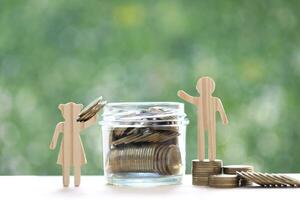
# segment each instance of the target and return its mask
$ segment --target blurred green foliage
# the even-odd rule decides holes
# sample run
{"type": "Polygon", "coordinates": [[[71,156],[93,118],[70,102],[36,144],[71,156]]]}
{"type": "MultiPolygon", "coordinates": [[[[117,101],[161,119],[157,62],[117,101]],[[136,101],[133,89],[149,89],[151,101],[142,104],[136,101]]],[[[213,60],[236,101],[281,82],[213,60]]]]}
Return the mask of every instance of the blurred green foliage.
{"type": "MultiPolygon", "coordinates": [[[[57,105],[71,101],[86,104],[101,94],[110,102],[129,101],[181,101],[176,95],[177,89],[183,89],[196,96],[195,84],[198,77],[208,75],[214,78],[217,84],[215,95],[221,97],[230,122],[225,128],[218,121],[218,158],[222,158],[226,164],[248,163],[263,171],[282,172],[300,172],[300,137],[299,133],[300,95],[300,0],[267,0],[237,1],[233,0],[193,1],[86,1],[78,0],[66,1],[32,0],[25,1],[1,0],[0,4],[0,171],[2,175],[24,174],[49,175],[60,174],[60,167],[55,164],[59,148],[52,152],[48,148],[56,123],[63,120],[57,105]]],[[[88,164],[83,167],[83,174],[102,174],[102,144],[100,127],[95,126],[85,131],[82,137],[87,154],[88,164]]],[[[196,157],[196,110],[192,105],[186,104],[186,112],[190,120],[187,132],[187,172],[190,172],[190,160],[196,157]]]]}

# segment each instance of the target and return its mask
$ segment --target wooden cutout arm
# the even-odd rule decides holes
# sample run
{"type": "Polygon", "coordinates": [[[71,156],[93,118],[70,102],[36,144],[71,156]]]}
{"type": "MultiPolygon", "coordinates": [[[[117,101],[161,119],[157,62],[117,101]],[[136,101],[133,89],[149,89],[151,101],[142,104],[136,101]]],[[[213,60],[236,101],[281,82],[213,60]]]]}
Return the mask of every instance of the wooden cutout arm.
{"type": "Polygon", "coordinates": [[[220,114],[222,121],[224,125],[228,124],[228,119],[223,106],[221,101],[218,97],[217,100],[217,106],[216,104],[217,110],[220,114]]]}
{"type": "Polygon", "coordinates": [[[88,128],[96,123],[98,118],[98,117],[97,113],[96,115],[87,121],[82,123],[81,124],[81,129],[83,129],[88,128]]]}
{"type": "Polygon", "coordinates": [[[50,149],[53,150],[56,148],[57,141],[60,133],[63,133],[64,127],[64,122],[59,122],[56,126],[53,136],[52,140],[50,144],[50,149]]]}
{"type": "Polygon", "coordinates": [[[180,98],[192,104],[196,104],[196,100],[195,102],[196,97],[194,97],[188,94],[184,91],[183,90],[179,90],[177,94],[180,98]]]}

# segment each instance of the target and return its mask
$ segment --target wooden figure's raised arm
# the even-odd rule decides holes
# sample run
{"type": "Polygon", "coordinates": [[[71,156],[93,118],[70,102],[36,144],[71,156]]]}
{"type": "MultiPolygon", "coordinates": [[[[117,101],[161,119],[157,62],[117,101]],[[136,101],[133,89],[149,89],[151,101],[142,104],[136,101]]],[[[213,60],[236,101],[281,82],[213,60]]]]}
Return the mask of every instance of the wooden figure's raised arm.
{"type": "Polygon", "coordinates": [[[223,106],[221,101],[218,97],[216,103],[217,110],[220,114],[222,121],[224,125],[228,124],[228,119],[223,106]]]}
{"type": "Polygon", "coordinates": [[[197,97],[194,97],[188,94],[184,91],[183,90],[179,90],[177,94],[180,98],[192,104],[196,104],[195,98],[197,97]]]}
{"type": "Polygon", "coordinates": [[[50,149],[53,150],[55,149],[60,132],[61,133],[63,133],[64,126],[64,122],[59,122],[56,126],[53,136],[52,140],[50,144],[50,149]]]}

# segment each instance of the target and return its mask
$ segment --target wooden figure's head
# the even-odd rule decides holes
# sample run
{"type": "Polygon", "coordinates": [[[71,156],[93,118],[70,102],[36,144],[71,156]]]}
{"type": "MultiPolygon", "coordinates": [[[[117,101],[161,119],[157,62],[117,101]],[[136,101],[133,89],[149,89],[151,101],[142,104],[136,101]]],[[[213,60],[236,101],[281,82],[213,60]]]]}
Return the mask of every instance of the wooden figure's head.
{"type": "Polygon", "coordinates": [[[66,120],[71,118],[71,119],[75,117],[77,117],[77,116],[80,112],[83,107],[83,105],[82,104],[78,104],[71,102],[64,104],[59,104],[59,106],[58,107],[61,112],[64,119],[66,120]],[[68,115],[73,115],[71,116],[66,116],[68,115]]]}
{"type": "Polygon", "coordinates": [[[202,77],[198,79],[197,83],[196,88],[199,94],[204,95],[210,95],[214,92],[215,88],[215,83],[213,79],[207,76],[206,77],[202,77]]]}

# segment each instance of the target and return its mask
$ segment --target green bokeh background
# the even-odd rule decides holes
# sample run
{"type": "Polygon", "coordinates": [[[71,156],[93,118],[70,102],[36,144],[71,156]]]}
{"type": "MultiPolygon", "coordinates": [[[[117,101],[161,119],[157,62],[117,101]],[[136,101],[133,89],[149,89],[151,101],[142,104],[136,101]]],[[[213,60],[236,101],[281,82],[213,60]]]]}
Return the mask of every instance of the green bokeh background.
{"type": "MultiPolygon", "coordinates": [[[[225,164],[253,164],[257,170],[269,172],[300,172],[300,137],[299,133],[300,95],[300,1],[295,0],[207,1],[90,1],[74,0],[70,1],[30,0],[26,1],[2,0],[0,4],[0,169],[0,175],[30,174],[41,175],[51,175],[60,174],[60,167],[55,164],[59,148],[52,152],[48,148],[56,123],[63,120],[60,112],[57,107],[59,103],[74,102],[86,104],[101,94],[110,102],[133,101],[181,101],[176,95],[177,89],[183,89],[193,95],[197,95],[195,85],[198,77],[208,75],[214,78],[216,82],[215,96],[221,97],[230,122],[228,126],[223,128],[219,118],[217,131],[218,157],[223,159],[225,164]]],[[[82,137],[89,163],[83,167],[83,174],[103,174],[101,133],[99,125],[85,131],[82,137]]],[[[196,157],[196,108],[186,103],[186,112],[190,121],[187,131],[187,171],[189,174],[191,160],[196,157]]]]}

